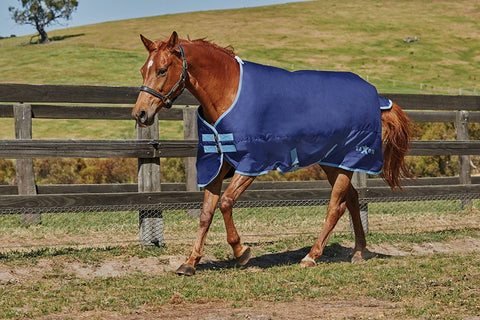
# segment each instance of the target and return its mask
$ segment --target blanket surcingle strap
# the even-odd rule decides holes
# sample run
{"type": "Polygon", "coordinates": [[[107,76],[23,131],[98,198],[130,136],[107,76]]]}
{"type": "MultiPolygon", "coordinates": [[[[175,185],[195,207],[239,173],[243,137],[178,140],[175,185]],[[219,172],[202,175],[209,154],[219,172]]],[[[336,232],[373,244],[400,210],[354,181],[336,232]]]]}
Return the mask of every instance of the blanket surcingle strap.
{"type": "Polygon", "coordinates": [[[382,147],[381,109],[390,109],[392,104],[390,100],[378,96],[376,88],[353,73],[343,72],[311,71],[300,71],[292,72],[237,59],[240,67],[240,79],[236,99],[227,111],[212,125],[206,122],[202,116],[202,106],[198,110],[198,131],[199,141],[197,155],[197,182],[200,187],[206,186],[217,176],[225,160],[240,174],[254,176],[264,174],[275,169],[281,172],[287,172],[316,163],[379,175],[382,169],[383,160],[382,147]]]}

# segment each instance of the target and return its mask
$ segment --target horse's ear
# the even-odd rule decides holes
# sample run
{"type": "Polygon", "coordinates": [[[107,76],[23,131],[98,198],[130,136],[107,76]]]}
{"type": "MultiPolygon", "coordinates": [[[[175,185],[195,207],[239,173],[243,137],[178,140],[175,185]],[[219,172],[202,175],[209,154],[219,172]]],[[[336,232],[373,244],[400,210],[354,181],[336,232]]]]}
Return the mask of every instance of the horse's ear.
{"type": "Polygon", "coordinates": [[[177,47],[178,41],[178,35],[175,30],[173,32],[168,41],[167,40],[168,47],[171,51],[175,50],[176,45],[177,47]]]}
{"type": "Polygon", "coordinates": [[[152,41],[145,37],[141,34],[140,35],[141,39],[146,49],[150,52],[156,49],[156,44],[152,41]]]}

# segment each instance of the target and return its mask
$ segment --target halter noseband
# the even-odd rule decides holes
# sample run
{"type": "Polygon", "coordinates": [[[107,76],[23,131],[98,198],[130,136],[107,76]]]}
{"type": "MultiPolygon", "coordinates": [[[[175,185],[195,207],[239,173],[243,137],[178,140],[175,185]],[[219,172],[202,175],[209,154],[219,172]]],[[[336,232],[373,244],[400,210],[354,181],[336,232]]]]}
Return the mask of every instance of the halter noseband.
{"type": "Polygon", "coordinates": [[[158,91],[146,86],[141,86],[139,91],[144,91],[160,99],[164,102],[166,108],[171,108],[175,99],[184,91],[184,85],[180,92],[176,97],[172,97],[174,93],[184,82],[187,76],[187,71],[188,65],[184,55],[184,51],[181,45],[178,44],[183,62],[182,67],[182,72],[180,78],[177,82],[168,93],[166,96],[162,94],[158,91]]]}

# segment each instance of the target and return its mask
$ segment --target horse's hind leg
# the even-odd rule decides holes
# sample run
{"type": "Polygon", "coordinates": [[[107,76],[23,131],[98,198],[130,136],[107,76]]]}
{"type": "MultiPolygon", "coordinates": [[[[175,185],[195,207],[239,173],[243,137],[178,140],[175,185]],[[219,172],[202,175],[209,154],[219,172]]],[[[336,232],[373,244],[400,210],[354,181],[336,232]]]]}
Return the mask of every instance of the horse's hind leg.
{"type": "Polygon", "coordinates": [[[255,177],[235,174],[221,198],[219,208],[222,213],[226,229],[227,237],[227,241],[231,246],[238,264],[243,266],[248,262],[251,256],[250,248],[241,244],[239,236],[233,221],[232,211],[234,204],[243,192],[247,189],[250,184],[254,181],[255,177]]]}
{"type": "Polygon", "coordinates": [[[353,254],[351,261],[353,263],[358,263],[362,261],[362,253],[366,247],[365,235],[360,215],[360,207],[359,202],[358,193],[355,189],[351,183],[346,196],[346,204],[351,216],[355,237],[355,246],[353,254]]]}
{"type": "Polygon", "coordinates": [[[349,190],[352,173],[353,172],[341,169],[321,166],[327,174],[329,181],[332,185],[332,191],[330,201],[327,210],[326,220],[319,237],[307,256],[302,259],[301,265],[309,267],[314,266],[317,259],[321,256],[326,245],[327,241],[338,221],[345,211],[347,203],[344,200],[349,190]]]}
{"type": "MultiPolygon", "coordinates": [[[[362,258],[361,254],[366,247],[366,243],[364,230],[361,221],[359,200],[358,193],[350,182],[345,198],[346,202],[346,206],[349,211],[352,221],[355,237],[355,246],[351,262],[354,263],[362,262],[362,258]]],[[[323,168],[327,173],[328,178],[333,187],[335,180],[334,168],[330,167],[325,167],[323,168]]]]}

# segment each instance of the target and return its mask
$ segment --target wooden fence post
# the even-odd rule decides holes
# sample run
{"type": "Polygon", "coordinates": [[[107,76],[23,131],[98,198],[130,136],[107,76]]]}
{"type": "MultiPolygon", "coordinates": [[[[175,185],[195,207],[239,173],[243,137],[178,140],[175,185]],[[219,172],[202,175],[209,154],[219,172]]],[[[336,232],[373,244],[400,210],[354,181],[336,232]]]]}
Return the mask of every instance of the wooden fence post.
{"type": "MultiPolygon", "coordinates": [[[[30,195],[37,194],[33,163],[33,159],[16,159],[16,178],[19,195],[30,195]]],[[[21,103],[13,106],[15,129],[15,139],[32,139],[32,112],[31,105],[21,103]]],[[[21,215],[22,219],[22,223],[26,225],[39,224],[41,223],[41,214],[37,213],[24,213],[21,215]]]]}
{"type": "MultiPolygon", "coordinates": [[[[139,210],[139,235],[141,243],[145,245],[163,245],[163,226],[162,211],[153,210],[139,210]]],[[[150,192],[161,191],[160,164],[160,158],[138,158],[138,192],[150,192]]],[[[142,128],[137,126],[136,131],[137,139],[144,139],[159,140],[159,135],[158,116],[157,114],[153,125],[148,127],[142,128]]]]}
{"type": "MultiPolygon", "coordinates": [[[[194,140],[198,139],[197,122],[197,109],[187,106],[183,110],[184,140],[194,140]]],[[[186,191],[199,191],[197,183],[196,157],[185,157],[186,179],[186,191]]],[[[201,211],[200,209],[189,209],[188,212],[188,216],[194,218],[200,217],[201,211]]]]}
{"type": "MultiPolygon", "coordinates": [[[[469,111],[458,110],[456,114],[456,128],[457,140],[464,141],[469,140],[469,132],[468,128],[469,120],[469,111]]],[[[459,163],[459,184],[471,184],[471,179],[470,156],[468,155],[460,155],[458,159],[459,163]]],[[[462,209],[472,207],[472,201],[468,199],[461,201],[462,209]]]]}
{"type": "MultiPolygon", "coordinates": [[[[365,201],[367,182],[367,174],[363,172],[354,172],[352,179],[352,184],[357,190],[359,194],[360,215],[363,228],[365,233],[368,233],[369,229],[368,218],[368,202],[365,201]]],[[[350,220],[350,227],[353,232],[353,223],[350,215],[349,214],[350,220]]]]}

